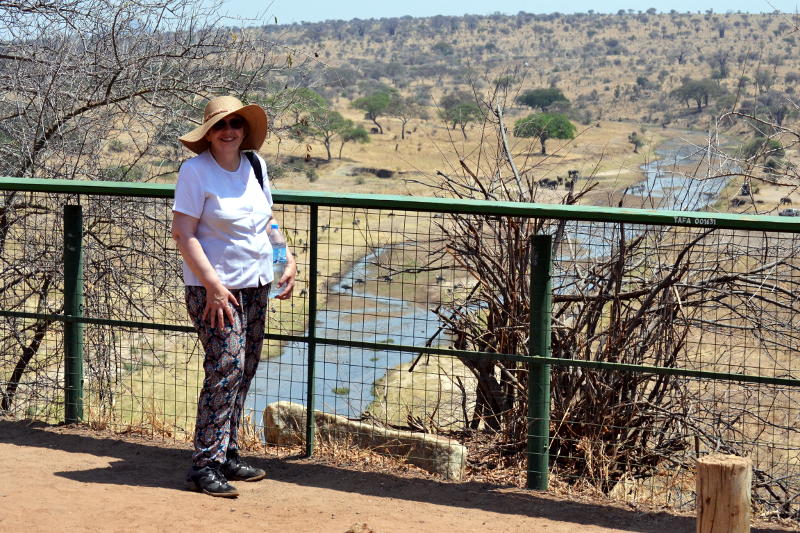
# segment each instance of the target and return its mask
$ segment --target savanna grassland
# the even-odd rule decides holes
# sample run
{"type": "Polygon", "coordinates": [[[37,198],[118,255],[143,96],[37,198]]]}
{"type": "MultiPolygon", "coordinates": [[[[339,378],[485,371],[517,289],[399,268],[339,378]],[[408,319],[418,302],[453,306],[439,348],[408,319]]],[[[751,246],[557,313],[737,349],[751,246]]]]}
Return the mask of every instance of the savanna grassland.
{"type": "MultiPolygon", "coordinates": [[[[600,179],[603,193],[590,196],[591,203],[609,204],[614,192],[640,179],[640,164],[653,157],[653,150],[663,139],[685,136],[687,130],[721,135],[729,157],[741,156],[741,148],[756,137],[759,126],[739,116],[718,120],[731,110],[794,130],[797,125],[795,94],[800,77],[797,41],[797,18],[790,14],[657,13],[649,11],[611,14],[535,15],[531,14],[337,21],[251,28],[283,46],[287,66],[303,61],[315,66],[291,83],[311,89],[325,100],[321,103],[369,131],[379,123],[384,133],[369,133],[367,142],[347,142],[340,151],[341,138],[332,135],[330,162],[320,136],[297,131],[306,110],[301,98],[282,107],[272,100],[273,130],[262,151],[272,157],[273,175],[279,187],[357,192],[432,194],[417,182],[435,183],[437,173],[460,172],[459,159],[469,159],[479,152],[479,144],[497,143],[496,133],[484,131],[482,117],[470,119],[463,130],[441,117],[449,102],[460,99],[474,101],[485,116],[501,103],[516,164],[537,179],[566,175],[567,169],[600,179]],[[574,140],[549,139],[547,156],[540,156],[538,141],[511,136],[516,120],[541,111],[564,113],[576,127],[574,140]],[[371,121],[353,104],[359,99],[381,91],[394,91],[414,106],[403,129],[401,118],[388,112],[371,121]],[[516,101],[528,90],[558,88],[568,100],[535,110],[516,101]],[[389,169],[394,177],[381,179],[362,169],[389,169]],[[632,133],[640,140],[635,154],[632,133]]],[[[758,187],[749,205],[762,213],[775,208],[780,197],[791,196],[794,180],[771,180],[783,182],[786,188],[758,187]]],[[[797,161],[796,138],[790,131],[778,135],[784,149],[779,165],[797,161]]],[[[763,179],[766,159],[751,158],[743,173],[763,179]]],[[[558,195],[549,194],[537,200],[556,202],[558,195]]],[[[793,177],[791,164],[780,169],[793,177]]]]}

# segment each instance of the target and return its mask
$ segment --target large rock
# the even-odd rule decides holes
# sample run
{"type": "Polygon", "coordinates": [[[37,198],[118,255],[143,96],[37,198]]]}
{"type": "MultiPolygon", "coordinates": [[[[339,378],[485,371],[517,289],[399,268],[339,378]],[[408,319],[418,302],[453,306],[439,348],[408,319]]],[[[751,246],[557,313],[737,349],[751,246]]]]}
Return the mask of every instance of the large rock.
{"type": "MultiPolygon", "coordinates": [[[[462,445],[445,438],[429,434],[383,428],[373,425],[351,420],[341,416],[315,410],[316,434],[323,438],[342,440],[350,444],[381,453],[403,458],[410,463],[451,480],[462,480],[466,459],[466,448],[462,445]]],[[[300,444],[304,441],[306,422],[306,407],[285,400],[269,404],[263,414],[266,442],[274,444],[300,444]]]]}
{"type": "Polygon", "coordinates": [[[413,362],[409,361],[389,370],[373,384],[373,400],[364,411],[372,420],[379,420],[389,427],[406,426],[411,419],[438,428],[465,428],[472,422],[476,401],[477,380],[471,370],[458,359],[445,356],[427,355],[413,362]]]}

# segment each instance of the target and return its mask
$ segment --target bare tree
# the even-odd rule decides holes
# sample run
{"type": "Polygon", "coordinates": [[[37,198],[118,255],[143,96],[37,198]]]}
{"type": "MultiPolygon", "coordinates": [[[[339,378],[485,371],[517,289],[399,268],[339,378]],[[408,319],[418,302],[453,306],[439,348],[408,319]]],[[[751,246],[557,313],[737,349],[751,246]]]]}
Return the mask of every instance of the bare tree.
{"type": "MultiPolygon", "coordinates": [[[[244,100],[286,101],[273,96],[263,80],[271,79],[280,88],[294,84],[290,75],[299,69],[304,59],[260,39],[254,31],[224,26],[218,15],[218,6],[181,0],[130,1],[104,0],[22,1],[0,5],[0,89],[4,95],[0,105],[0,172],[5,175],[31,178],[149,180],[177,171],[178,161],[165,161],[164,142],[178,131],[188,131],[199,118],[206,98],[221,93],[237,94],[244,100]]],[[[179,278],[174,262],[165,270],[162,261],[172,253],[158,235],[148,234],[130,211],[167,225],[154,206],[106,202],[94,211],[85,231],[92,250],[85,269],[89,315],[105,306],[103,317],[157,316],[163,309],[146,308],[130,288],[142,257],[130,260],[135,251],[151,262],[155,294],[179,278]]],[[[60,267],[61,204],[67,199],[7,191],[0,199],[0,281],[3,309],[57,314],[64,309],[59,296],[63,276],[60,267]],[[27,242],[22,254],[20,242],[27,242]]],[[[41,349],[54,322],[45,318],[33,320],[7,319],[0,341],[0,381],[3,387],[0,408],[10,410],[25,372],[33,366],[44,368],[59,357],[58,348],[41,349]]],[[[105,339],[91,340],[95,349],[87,357],[92,379],[108,382],[115,343],[105,339]]],[[[176,157],[174,149],[165,154],[176,157]]]]}
{"type": "MultiPolygon", "coordinates": [[[[555,242],[552,357],[673,368],[711,368],[734,360],[743,365],[743,331],[755,336],[761,366],[785,366],[780,353],[799,342],[793,317],[800,311],[797,246],[791,238],[759,236],[701,228],[640,227],[617,223],[593,224],[565,221],[457,214],[444,216],[439,225],[445,244],[437,242],[431,265],[447,263],[473,280],[472,290],[465,290],[437,311],[458,349],[524,355],[528,350],[530,237],[537,234],[551,234],[555,242]]],[[[689,468],[693,454],[725,446],[737,453],[750,453],[759,446],[759,428],[776,427],[779,401],[758,404],[753,394],[747,402],[725,403],[714,389],[676,376],[554,365],[552,370],[551,455],[555,471],[566,480],[586,480],[608,494],[623,480],[651,479],[672,468],[689,468]],[[756,412],[766,422],[743,429],[740,421],[746,413],[756,412]]],[[[441,196],[511,201],[534,201],[542,193],[533,177],[537,169],[526,160],[514,162],[510,154],[527,152],[501,142],[503,125],[498,112],[483,124],[481,152],[464,156],[434,187],[441,196]]],[[[477,378],[476,405],[469,429],[498,433],[501,439],[495,443],[505,454],[524,453],[527,434],[527,366],[498,356],[497,360],[462,360],[477,378]]],[[[780,461],[761,461],[760,502],[777,507],[783,515],[795,513],[790,496],[800,485],[797,476],[786,476],[780,461]]],[[[589,190],[567,190],[560,201],[572,205],[589,190]]],[[[726,394],[745,394],[747,386],[725,385],[726,394]]],[[[792,423],[784,419],[777,426],[788,432],[792,423]]],[[[482,102],[484,108],[494,109],[498,102],[482,102]]]]}

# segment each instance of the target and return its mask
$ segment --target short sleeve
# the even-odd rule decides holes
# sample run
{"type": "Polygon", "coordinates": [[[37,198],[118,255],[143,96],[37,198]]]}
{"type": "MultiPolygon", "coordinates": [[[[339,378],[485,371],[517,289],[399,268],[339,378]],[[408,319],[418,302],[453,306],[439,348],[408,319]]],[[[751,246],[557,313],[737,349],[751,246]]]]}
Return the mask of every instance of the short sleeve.
{"type": "Polygon", "coordinates": [[[204,207],[205,197],[200,177],[190,164],[183,164],[179,171],[175,192],[173,210],[196,218],[200,218],[204,207]]]}

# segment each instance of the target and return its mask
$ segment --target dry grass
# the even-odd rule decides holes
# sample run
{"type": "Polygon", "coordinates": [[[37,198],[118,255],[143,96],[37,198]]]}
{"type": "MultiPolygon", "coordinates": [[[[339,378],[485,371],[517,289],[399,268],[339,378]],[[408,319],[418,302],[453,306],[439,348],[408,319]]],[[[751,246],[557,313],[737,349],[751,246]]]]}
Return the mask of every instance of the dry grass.
{"type": "MultiPolygon", "coordinates": [[[[370,143],[362,145],[346,145],[343,160],[333,159],[330,163],[315,161],[320,179],[310,182],[305,176],[295,175],[280,179],[275,185],[277,189],[305,190],[373,194],[404,194],[418,196],[432,196],[434,192],[430,186],[438,181],[437,171],[448,175],[461,173],[458,154],[462,154],[471,165],[482,143],[497,143],[497,138],[480,138],[478,126],[468,128],[468,140],[464,140],[459,131],[453,132],[437,121],[417,121],[416,132],[404,141],[400,141],[392,132],[399,127],[399,121],[385,118],[386,134],[370,134],[370,143]],[[379,168],[396,172],[393,178],[379,178],[363,173],[349,175],[358,168],[379,168]]],[[[599,190],[607,195],[644,178],[640,166],[655,157],[652,151],[665,137],[686,135],[682,130],[657,130],[647,133],[648,145],[635,155],[626,137],[638,127],[632,124],[604,121],[589,126],[579,125],[579,135],[572,141],[548,140],[549,156],[541,156],[537,145],[524,140],[513,139],[512,153],[521,172],[533,172],[536,180],[566,175],[568,170],[578,170],[582,177],[594,177],[601,185],[599,190]]],[[[316,158],[325,151],[321,144],[310,142],[278,141],[274,136],[266,141],[261,151],[271,162],[279,156],[304,157],[309,147],[316,158]]],[[[541,190],[540,202],[557,203],[563,194],[541,190]]],[[[347,108],[338,108],[341,112],[365,126],[367,122],[347,108]]],[[[505,115],[507,125],[528,113],[518,111],[505,115]]],[[[480,176],[482,170],[479,166],[476,170],[480,176]]]]}

